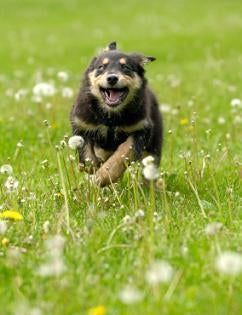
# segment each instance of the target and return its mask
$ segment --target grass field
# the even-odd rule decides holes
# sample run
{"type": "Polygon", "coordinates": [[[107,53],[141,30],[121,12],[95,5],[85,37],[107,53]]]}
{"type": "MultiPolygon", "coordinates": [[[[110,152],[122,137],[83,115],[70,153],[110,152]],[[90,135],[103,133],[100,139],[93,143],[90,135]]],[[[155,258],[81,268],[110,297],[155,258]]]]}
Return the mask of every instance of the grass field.
{"type": "Polygon", "coordinates": [[[242,1],[143,1],[128,0],[118,1],[2,0],[0,10],[0,166],[7,164],[13,167],[12,183],[8,184],[10,174],[0,174],[0,216],[7,210],[15,210],[23,216],[23,220],[0,220],[0,314],[37,315],[78,315],[157,315],[242,314],[241,259],[242,245],[240,180],[241,176],[242,40],[242,1]],[[160,102],[163,111],[165,130],[165,142],[158,186],[143,186],[140,167],[134,164],[119,182],[110,188],[100,189],[92,185],[87,176],[79,172],[76,153],[67,147],[57,151],[56,146],[70,135],[69,113],[79,87],[82,73],[93,55],[114,39],[124,51],[136,51],[156,57],[157,61],[147,66],[147,77],[160,102]],[[56,90],[55,95],[39,99],[33,98],[33,87],[39,82],[52,82],[56,90]],[[69,78],[65,83],[56,74],[61,71],[68,72],[69,78]]]}

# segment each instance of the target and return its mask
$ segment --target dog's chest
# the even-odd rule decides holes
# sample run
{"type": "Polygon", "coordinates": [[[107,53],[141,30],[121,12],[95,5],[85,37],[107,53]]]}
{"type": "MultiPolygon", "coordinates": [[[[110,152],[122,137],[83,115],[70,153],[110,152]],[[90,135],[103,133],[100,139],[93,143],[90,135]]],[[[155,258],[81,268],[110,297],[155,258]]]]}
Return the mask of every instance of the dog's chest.
{"type": "Polygon", "coordinates": [[[113,125],[87,123],[78,117],[74,117],[74,122],[76,126],[81,133],[85,134],[85,136],[101,146],[101,147],[113,150],[120,144],[126,140],[129,135],[135,132],[144,128],[147,123],[146,119],[143,119],[130,125],[112,126],[113,125]]]}

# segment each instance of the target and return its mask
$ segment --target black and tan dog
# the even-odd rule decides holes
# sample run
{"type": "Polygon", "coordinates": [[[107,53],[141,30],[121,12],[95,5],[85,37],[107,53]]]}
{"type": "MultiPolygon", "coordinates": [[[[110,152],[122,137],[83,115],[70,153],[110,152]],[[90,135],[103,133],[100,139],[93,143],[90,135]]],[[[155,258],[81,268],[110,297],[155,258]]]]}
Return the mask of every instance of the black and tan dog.
{"type": "Polygon", "coordinates": [[[74,134],[83,136],[85,143],[83,148],[79,150],[80,162],[84,164],[87,160],[91,160],[94,167],[95,177],[96,182],[101,186],[107,185],[117,180],[122,174],[130,161],[138,160],[142,158],[146,155],[152,155],[155,159],[156,164],[158,165],[161,157],[162,135],[162,122],[156,98],[147,85],[147,81],[144,76],[144,65],[149,62],[156,59],[152,57],[147,57],[140,54],[127,54],[116,50],[116,43],[113,42],[99,55],[93,59],[85,73],[83,82],[75,104],[72,109],[71,114],[71,122],[74,134]]]}

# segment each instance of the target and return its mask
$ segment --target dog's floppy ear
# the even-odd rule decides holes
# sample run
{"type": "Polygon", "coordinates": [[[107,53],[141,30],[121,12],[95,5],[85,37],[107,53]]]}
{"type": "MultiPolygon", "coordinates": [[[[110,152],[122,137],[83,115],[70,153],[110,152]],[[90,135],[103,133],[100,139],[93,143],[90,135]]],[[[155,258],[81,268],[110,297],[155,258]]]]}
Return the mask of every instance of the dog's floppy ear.
{"type": "Polygon", "coordinates": [[[156,58],[155,57],[140,55],[142,54],[133,54],[131,55],[138,64],[143,67],[144,66],[148,63],[149,63],[156,60],[156,58]]]}
{"type": "Polygon", "coordinates": [[[117,49],[117,45],[115,41],[113,42],[111,42],[105,49],[105,51],[116,50],[117,49]]]}

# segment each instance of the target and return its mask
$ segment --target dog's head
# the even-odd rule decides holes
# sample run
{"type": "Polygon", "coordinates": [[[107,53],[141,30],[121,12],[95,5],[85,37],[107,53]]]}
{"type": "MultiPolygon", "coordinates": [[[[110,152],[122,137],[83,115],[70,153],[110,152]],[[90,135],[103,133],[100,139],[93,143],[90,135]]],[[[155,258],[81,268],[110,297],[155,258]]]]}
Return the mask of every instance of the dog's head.
{"type": "Polygon", "coordinates": [[[142,87],[144,80],[144,65],[149,62],[156,59],[152,57],[147,57],[140,54],[127,54],[116,50],[116,43],[112,41],[103,52],[93,59],[86,72],[89,82],[91,94],[96,97],[103,108],[110,111],[119,111],[133,99],[138,90],[142,87]]]}

